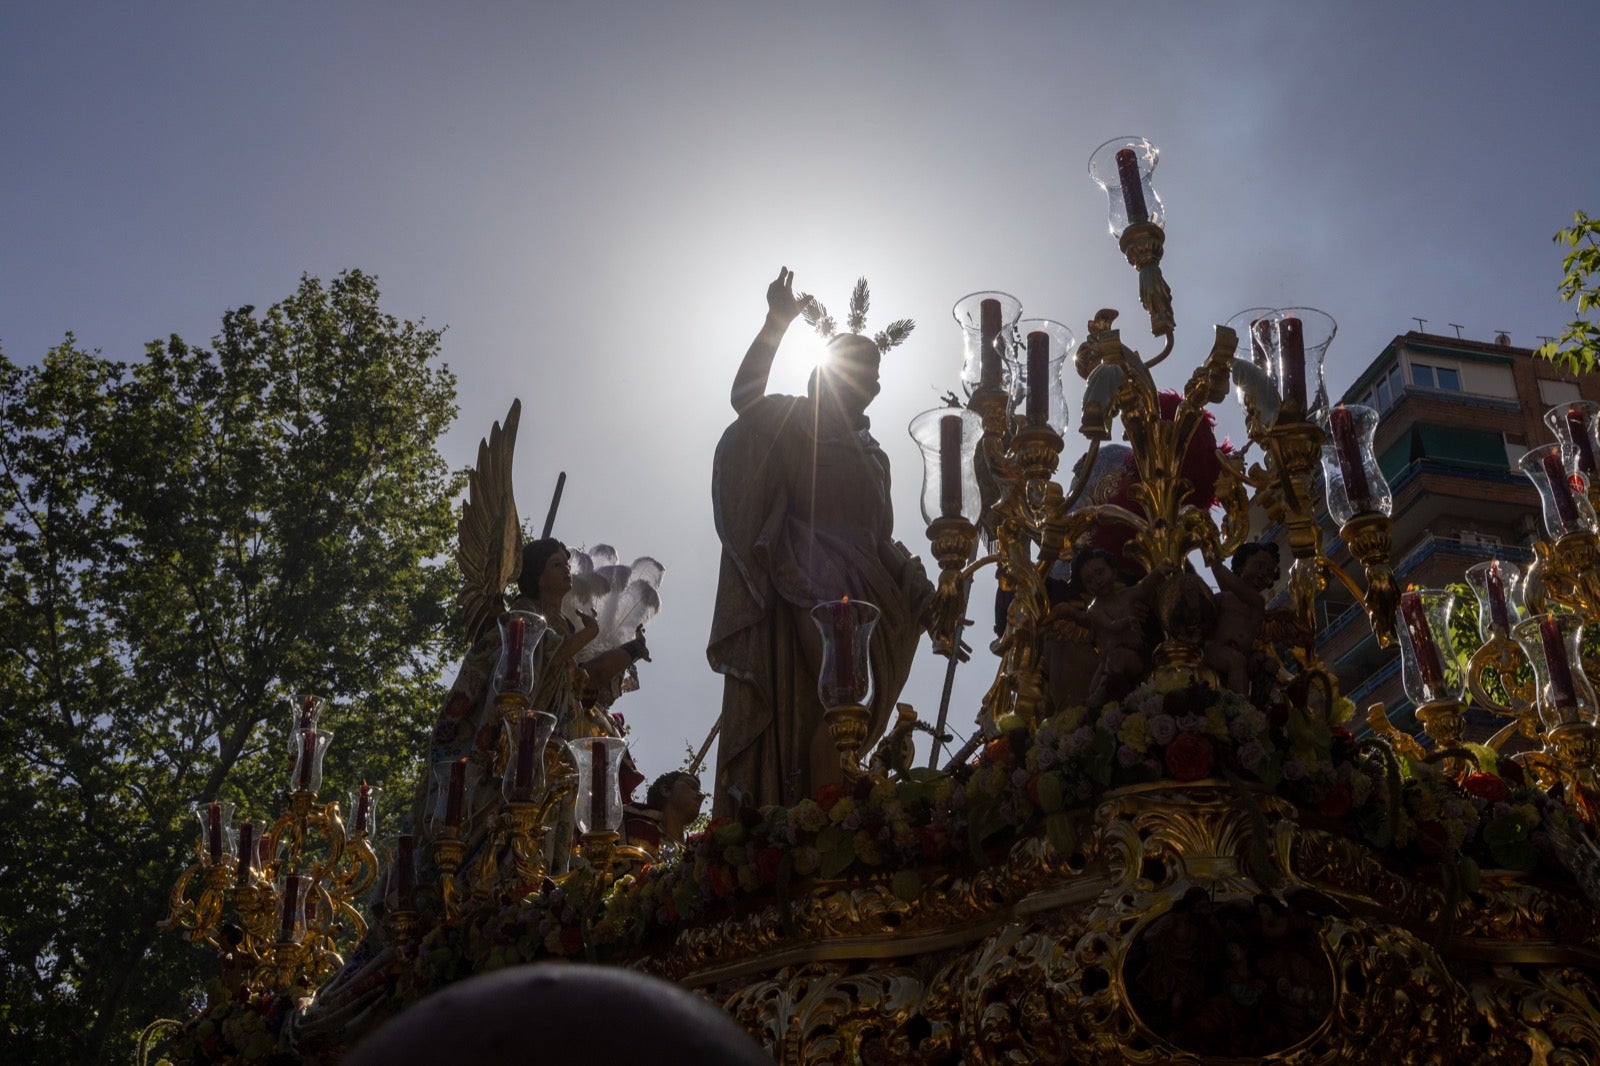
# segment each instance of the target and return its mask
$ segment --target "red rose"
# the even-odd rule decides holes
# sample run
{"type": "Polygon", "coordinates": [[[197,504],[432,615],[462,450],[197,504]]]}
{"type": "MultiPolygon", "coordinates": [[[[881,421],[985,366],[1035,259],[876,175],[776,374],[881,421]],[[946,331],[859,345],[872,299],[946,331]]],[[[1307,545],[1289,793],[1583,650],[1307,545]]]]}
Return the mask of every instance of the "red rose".
{"type": "Polygon", "coordinates": [[[927,826],[919,830],[918,834],[920,850],[924,857],[931,860],[939,860],[947,854],[950,842],[949,833],[941,827],[927,826]]]}
{"type": "Polygon", "coordinates": [[[981,760],[985,764],[1003,766],[1009,765],[1012,757],[1012,747],[1008,737],[1001,737],[988,742],[984,747],[981,760]]]}
{"type": "Polygon", "coordinates": [[[1194,733],[1180,733],[1167,746],[1165,752],[1165,764],[1172,776],[1179,781],[1193,781],[1207,776],[1212,769],[1214,757],[1210,742],[1194,733]]]}
{"type": "Polygon", "coordinates": [[[830,811],[837,802],[844,797],[844,789],[842,784],[836,783],[821,785],[815,792],[815,801],[823,811],[830,811]]]}
{"type": "Polygon", "coordinates": [[[735,879],[732,870],[725,863],[713,863],[707,867],[707,877],[713,892],[719,899],[726,899],[733,893],[735,886],[735,879]]]}
{"type": "Polygon", "coordinates": [[[1511,797],[1511,790],[1501,778],[1493,774],[1481,772],[1475,772],[1467,776],[1461,783],[1463,790],[1470,795],[1479,797],[1492,803],[1509,801],[1511,797]]]}
{"type": "Polygon", "coordinates": [[[1442,824],[1435,820],[1430,820],[1420,824],[1418,828],[1417,841],[1419,848],[1424,855],[1430,857],[1437,857],[1442,855],[1448,843],[1448,836],[1442,824]]]}
{"type": "Polygon", "coordinates": [[[568,955],[576,955],[582,952],[584,945],[582,930],[578,927],[569,925],[562,928],[560,935],[560,944],[563,952],[568,955]]]}
{"type": "Polygon", "coordinates": [[[783,855],[782,851],[776,847],[762,848],[755,856],[755,865],[761,884],[768,885],[774,884],[779,876],[783,855]]]}
{"type": "Polygon", "coordinates": [[[1323,798],[1318,807],[1319,814],[1328,819],[1339,819],[1349,812],[1353,804],[1353,797],[1348,782],[1339,779],[1323,798]]]}

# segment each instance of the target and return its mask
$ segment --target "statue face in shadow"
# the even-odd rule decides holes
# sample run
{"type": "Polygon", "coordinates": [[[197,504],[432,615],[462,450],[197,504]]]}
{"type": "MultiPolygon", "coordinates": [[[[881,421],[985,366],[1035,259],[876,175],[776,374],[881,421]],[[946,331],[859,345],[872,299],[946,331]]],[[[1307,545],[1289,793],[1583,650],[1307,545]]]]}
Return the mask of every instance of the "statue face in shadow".
{"type": "Polygon", "coordinates": [[[880,390],[879,375],[881,356],[876,345],[866,338],[851,333],[833,338],[828,347],[828,360],[816,371],[822,394],[832,398],[848,414],[861,414],[880,390]]]}

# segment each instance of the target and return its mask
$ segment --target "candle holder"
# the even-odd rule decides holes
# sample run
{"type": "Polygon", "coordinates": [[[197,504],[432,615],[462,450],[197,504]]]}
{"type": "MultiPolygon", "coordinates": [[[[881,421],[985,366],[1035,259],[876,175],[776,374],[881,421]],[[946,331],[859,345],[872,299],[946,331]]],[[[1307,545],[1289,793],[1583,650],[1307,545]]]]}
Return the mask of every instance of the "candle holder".
{"type": "Polygon", "coordinates": [[[1575,400],[1554,406],[1545,413],[1544,420],[1554,435],[1560,448],[1564,468],[1568,475],[1579,474],[1585,479],[1587,496],[1593,511],[1600,515],[1600,480],[1597,476],[1597,464],[1600,460],[1600,404],[1584,400],[1575,400]]]}
{"type": "Polygon", "coordinates": [[[548,630],[547,620],[539,613],[528,611],[508,611],[499,618],[500,651],[491,684],[493,702],[505,722],[526,708],[537,683],[538,667],[537,651],[548,630]]]}
{"type": "Polygon", "coordinates": [[[302,730],[316,729],[327,704],[327,699],[314,694],[306,693],[290,699],[291,725],[289,736],[291,747],[291,754],[295,754],[293,745],[302,730]]]}
{"type": "Polygon", "coordinates": [[[839,756],[840,766],[846,780],[853,781],[861,775],[861,749],[870,731],[873,690],[871,664],[871,635],[881,612],[873,604],[847,599],[820,603],[812,608],[811,616],[822,638],[822,660],[818,683],[818,694],[824,710],[824,719],[839,756]]]}
{"type": "Polygon", "coordinates": [[[1024,421],[1029,426],[1049,425],[1060,435],[1067,430],[1070,413],[1062,375],[1069,357],[1076,349],[1076,341],[1071,329],[1063,323],[1049,318],[1026,318],[1017,322],[1006,357],[1012,384],[1012,408],[1023,412],[1024,421]]]}
{"type": "Polygon", "coordinates": [[[290,780],[289,792],[302,793],[314,798],[322,784],[324,758],[333,736],[330,732],[313,729],[298,729],[294,748],[295,758],[290,780]]]}
{"type": "MultiPolygon", "coordinates": [[[[1463,675],[1455,657],[1446,651],[1452,648],[1450,634],[1450,616],[1455,602],[1455,595],[1444,589],[1407,590],[1400,595],[1397,616],[1403,683],[1406,693],[1416,707],[1416,717],[1439,751],[1459,748],[1464,742],[1464,718],[1462,705],[1463,675]]],[[[1457,773],[1464,765],[1458,759],[1446,760],[1446,773],[1457,773]]]]}
{"type": "Polygon", "coordinates": [[[968,295],[957,301],[952,310],[953,317],[964,332],[965,356],[961,381],[966,394],[970,396],[980,391],[999,391],[1003,397],[1009,390],[1004,347],[1005,339],[1014,329],[1021,313],[1021,303],[1013,295],[996,291],[980,291],[968,295]]]}
{"type": "Polygon", "coordinates": [[[1139,272],[1140,302],[1149,314],[1152,335],[1170,338],[1175,328],[1170,289],[1161,274],[1160,264],[1164,251],[1164,208],[1151,182],[1160,151],[1144,137],[1120,137],[1105,142],[1092,153],[1088,167],[1091,178],[1108,194],[1109,228],[1130,265],[1139,272]]]}
{"type": "Polygon", "coordinates": [[[620,769],[627,750],[626,742],[618,737],[595,736],[568,741],[568,745],[577,768],[574,796],[574,819],[578,834],[619,831],[622,819],[622,803],[620,789],[620,769]]]}
{"type": "Polygon", "coordinates": [[[1581,667],[1582,619],[1567,611],[1553,611],[1530,616],[1512,627],[1512,635],[1521,647],[1533,669],[1538,713],[1547,739],[1557,731],[1570,726],[1595,726],[1598,708],[1595,693],[1581,667]]]}
{"type": "Polygon", "coordinates": [[[1587,479],[1582,474],[1568,473],[1560,444],[1547,444],[1528,450],[1518,462],[1524,473],[1532,481],[1540,496],[1543,521],[1549,537],[1558,544],[1569,535],[1593,535],[1596,529],[1596,513],[1589,500],[1587,479]]]}
{"type": "Polygon", "coordinates": [[[1535,706],[1536,690],[1523,667],[1526,662],[1520,646],[1511,636],[1512,629],[1521,619],[1524,612],[1522,600],[1523,574],[1517,565],[1496,559],[1473,565],[1464,574],[1477,599],[1481,644],[1469,658],[1465,674],[1466,684],[1476,706],[1513,720],[1490,739],[1487,746],[1497,749],[1518,730],[1528,738],[1538,738],[1541,730],[1535,706]]]}

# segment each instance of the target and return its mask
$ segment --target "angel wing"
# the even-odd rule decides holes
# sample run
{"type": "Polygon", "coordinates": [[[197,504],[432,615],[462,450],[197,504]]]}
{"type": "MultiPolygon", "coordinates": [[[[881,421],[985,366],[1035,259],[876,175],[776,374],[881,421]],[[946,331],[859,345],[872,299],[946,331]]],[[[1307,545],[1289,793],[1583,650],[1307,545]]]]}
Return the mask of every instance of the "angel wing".
{"type": "Polygon", "coordinates": [[[459,525],[457,559],[464,580],[457,599],[469,640],[474,643],[505,609],[504,590],[516,574],[521,554],[521,533],[512,488],[512,463],[520,412],[520,398],[513,401],[503,424],[494,423],[487,439],[480,440],[476,462],[468,477],[468,495],[459,525]]]}

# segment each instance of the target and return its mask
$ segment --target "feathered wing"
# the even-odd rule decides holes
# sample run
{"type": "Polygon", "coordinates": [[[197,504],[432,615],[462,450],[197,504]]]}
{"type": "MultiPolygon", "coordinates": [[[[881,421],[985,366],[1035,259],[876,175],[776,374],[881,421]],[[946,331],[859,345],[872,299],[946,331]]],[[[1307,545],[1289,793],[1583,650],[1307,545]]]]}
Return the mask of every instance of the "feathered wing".
{"type": "Polygon", "coordinates": [[[513,495],[512,464],[520,411],[520,399],[514,400],[503,423],[494,423],[487,439],[480,440],[476,464],[469,473],[468,494],[458,529],[457,561],[464,579],[457,600],[469,640],[475,642],[505,609],[504,591],[516,574],[521,554],[521,532],[513,495]]]}

